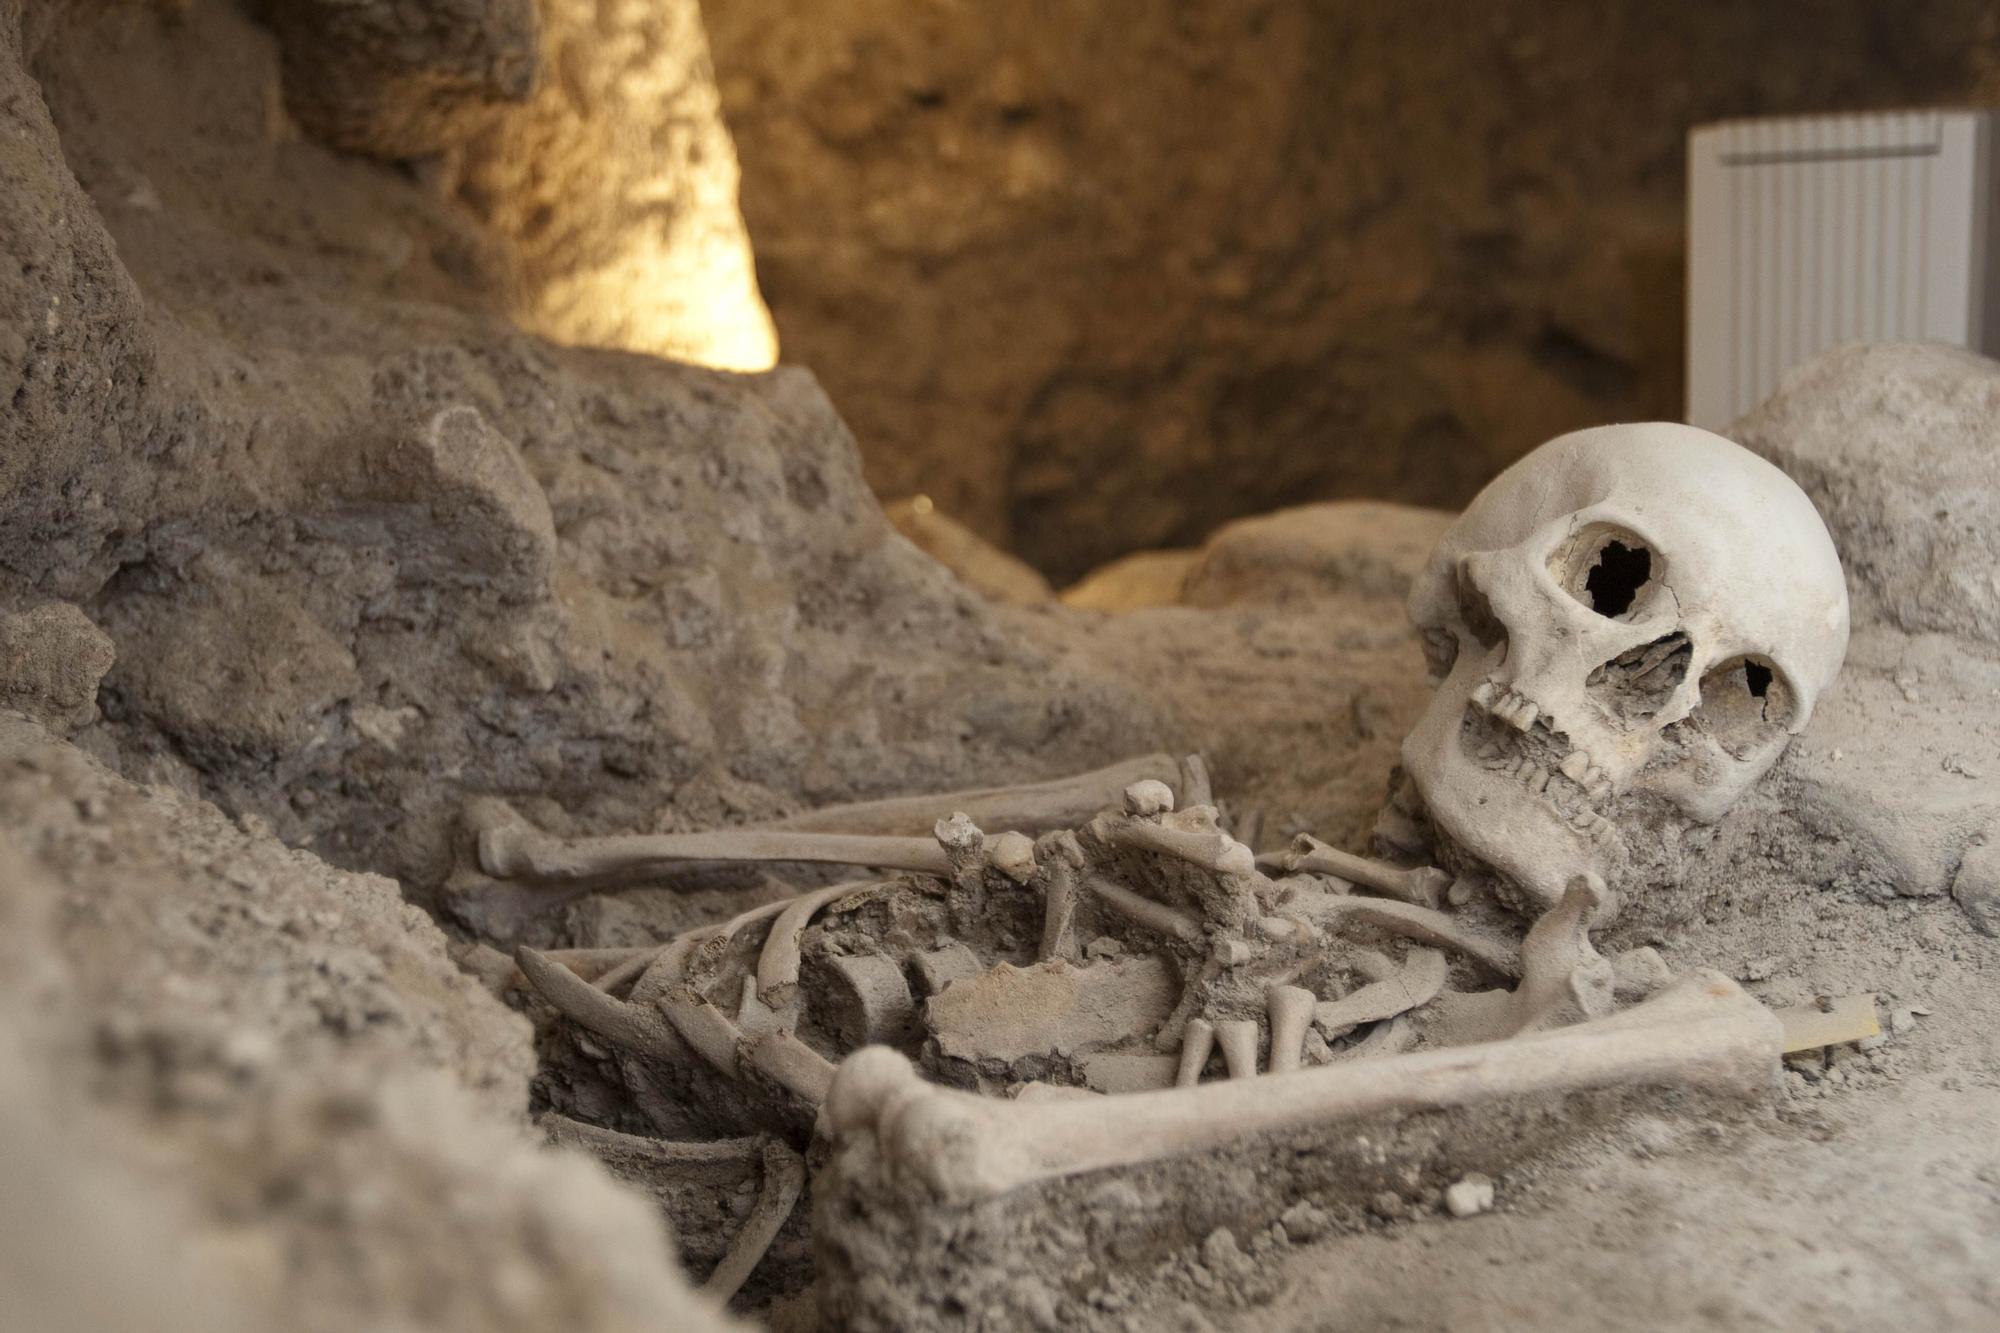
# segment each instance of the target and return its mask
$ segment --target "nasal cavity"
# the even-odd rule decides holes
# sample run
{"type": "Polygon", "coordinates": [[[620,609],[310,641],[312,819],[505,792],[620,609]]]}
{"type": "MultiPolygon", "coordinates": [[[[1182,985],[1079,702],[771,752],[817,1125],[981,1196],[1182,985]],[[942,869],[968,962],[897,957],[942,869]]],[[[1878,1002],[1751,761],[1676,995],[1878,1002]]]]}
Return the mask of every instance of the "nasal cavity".
{"type": "Polygon", "coordinates": [[[1593,566],[1587,572],[1584,584],[1587,597],[1593,611],[1608,618],[1616,618],[1630,609],[1638,592],[1650,578],[1652,562],[1650,552],[1642,547],[1633,547],[1614,539],[1602,547],[1593,566]]]}

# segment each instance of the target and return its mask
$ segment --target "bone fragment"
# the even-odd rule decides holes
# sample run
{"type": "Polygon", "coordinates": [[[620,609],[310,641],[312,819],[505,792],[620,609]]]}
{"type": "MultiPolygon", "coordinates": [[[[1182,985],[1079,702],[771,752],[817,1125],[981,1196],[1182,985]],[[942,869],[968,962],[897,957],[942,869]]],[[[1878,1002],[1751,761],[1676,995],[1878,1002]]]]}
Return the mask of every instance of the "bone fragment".
{"type": "Polygon", "coordinates": [[[1299,834],[1291,849],[1257,858],[1259,866],[1267,870],[1330,875],[1373,889],[1403,902],[1434,909],[1441,905],[1454,877],[1437,867],[1398,868],[1348,853],[1305,834],[1299,834]]]}
{"type": "Polygon", "coordinates": [[[684,1168],[692,1165],[749,1164],[759,1160],[768,1138],[760,1135],[729,1139],[684,1142],[624,1133],[564,1116],[550,1111],[535,1121],[554,1144],[582,1148],[617,1168],[621,1161],[636,1161],[652,1167],[684,1168]]]}
{"type": "Polygon", "coordinates": [[[682,834],[620,835],[563,841],[520,826],[485,829],[479,836],[479,862],[486,873],[501,879],[529,879],[554,884],[586,884],[602,880],[615,882],[636,873],[680,865],[731,862],[794,862],[876,867],[939,875],[949,874],[950,861],[934,839],[776,830],[744,829],[682,834]]]}
{"type": "Polygon", "coordinates": [[[1230,1146],[1254,1135],[1369,1123],[1378,1117],[1437,1111],[1515,1097],[1551,1096],[1620,1085],[1695,1089],[1748,1102],[1762,1102],[1776,1085],[1782,1029],[1771,1013],[1718,972],[1698,972],[1652,1000],[1604,1020],[1469,1048],[1420,1052],[1297,1072],[1282,1079],[1238,1079],[1120,1097],[1113,1115],[1100,1103],[1005,1103],[923,1082],[908,1059],[886,1048],[863,1048],[841,1064],[829,1095],[826,1120],[838,1154],[865,1137],[890,1171],[950,1202],[992,1197],[1029,1183],[1230,1146]]]}
{"type": "Polygon", "coordinates": [[[771,1032],[751,1043],[743,1056],[743,1063],[812,1105],[822,1104],[827,1097],[835,1070],[834,1065],[788,1032],[771,1032]]]}
{"type": "Polygon", "coordinates": [[[1317,917],[1323,926],[1331,927],[1346,919],[1358,920],[1422,942],[1454,950],[1480,963],[1496,975],[1511,978],[1521,975],[1520,949],[1514,943],[1459,924],[1446,914],[1410,904],[1351,895],[1317,892],[1298,895],[1290,906],[1304,914],[1317,917]]]}
{"type": "Polygon", "coordinates": [[[1146,897],[1101,875],[1087,876],[1086,885],[1095,896],[1116,912],[1147,928],[1185,942],[1192,942],[1200,938],[1202,933],[1200,921],[1193,915],[1146,897]]]}
{"type": "Polygon", "coordinates": [[[657,1009],[618,1000],[532,948],[521,946],[514,957],[523,975],[557,1010],[587,1030],[636,1053],[664,1059],[675,1058],[683,1048],[657,1009]]]}
{"type": "Polygon", "coordinates": [[[1574,877],[1558,904],[1535,921],[1521,947],[1522,979],[1514,994],[1513,1032],[1525,1032],[1607,1016],[1614,1006],[1615,978],[1611,964],[1595,951],[1587,934],[1609,898],[1603,881],[1593,874],[1574,877]]]}
{"type": "Polygon", "coordinates": [[[1052,849],[1041,863],[1044,897],[1044,924],[1038,958],[1043,961],[1074,958],[1073,926],[1082,857],[1072,835],[1064,834],[1067,844],[1052,849]]]}
{"type": "Polygon", "coordinates": [[[935,795],[918,795],[829,807],[767,824],[765,828],[857,834],[926,835],[938,820],[961,811],[982,828],[1037,833],[1082,825],[1103,809],[1117,804],[1125,787],[1147,779],[1183,784],[1182,767],[1171,755],[1157,753],[1128,759],[1095,771],[1045,782],[978,789],[935,795]]]}
{"type": "Polygon", "coordinates": [[[1300,1068],[1305,1034],[1313,1014],[1316,998],[1311,990],[1291,985],[1276,985],[1266,993],[1270,1033],[1269,1071],[1274,1074],[1290,1072],[1300,1068]]]}
{"type": "Polygon", "coordinates": [[[758,959],[756,981],[759,994],[766,1003],[776,1005],[788,997],[787,988],[797,986],[802,940],[812,918],[820,909],[845,897],[877,886],[877,880],[838,884],[791,900],[772,925],[758,959]]]}
{"type": "Polygon", "coordinates": [[[1214,1046],[1215,1029],[1206,1019],[1190,1018],[1185,1026],[1175,1083],[1181,1087],[1193,1087],[1198,1083],[1214,1046]]]}
{"type": "Polygon", "coordinates": [[[1203,755],[1197,753],[1184,756],[1180,762],[1181,792],[1180,806],[1184,809],[1200,806],[1208,806],[1214,803],[1210,774],[1203,755]]]}
{"type": "Polygon", "coordinates": [[[1876,997],[1872,992],[1841,997],[1830,1002],[1830,1007],[1823,1009],[1816,1004],[1773,1010],[1784,1031],[1783,1051],[1787,1054],[1860,1040],[1880,1034],[1880,1027],[1876,1014],[1876,997]]]}
{"type": "Polygon", "coordinates": [[[1179,859],[1216,874],[1241,876],[1256,873],[1256,860],[1250,849],[1220,830],[1199,832],[1131,818],[1104,818],[1098,825],[1114,845],[1153,852],[1179,859]]]}
{"type": "Polygon", "coordinates": [[[1375,1025],[1363,1040],[1346,1048],[1330,1053],[1330,1063],[1379,1058],[1404,1052],[1416,1044],[1418,1032],[1406,1014],[1375,1025]]]}
{"type": "Polygon", "coordinates": [[[917,955],[913,962],[925,993],[930,996],[940,993],[954,981],[975,976],[987,969],[969,947],[962,943],[954,941],[939,948],[917,955]]]}
{"type": "Polygon", "coordinates": [[[1171,812],[1174,808],[1174,793],[1167,784],[1150,778],[1130,785],[1123,791],[1123,809],[1129,816],[1144,817],[1171,812]]]}
{"type": "Polygon", "coordinates": [[[611,968],[595,979],[595,984],[608,992],[614,992],[627,983],[634,981],[665,953],[667,945],[660,945],[633,951],[633,956],[611,968]]]}
{"type": "Polygon", "coordinates": [[[1313,1022],[1328,1039],[1339,1038],[1363,1023],[1375,1022],[1408,1012],[1432,1001],[1442,989],[1448,969],[1444,954],[1434,949],[1412,948],[1402,969],[1391,977],[1371,983],[1338,1000],[1317,1003],[1313,1010],[1313,1022]]]}
{"type": "Polygon", "coordinates": [[[1037,869],[1033,841],[1023,833],[1009,831],[991,835],[986,839],[985,848],[989,864],[1018,884],[1026,884],[1032,879],[1037,869]]]}
{"type": "Polygon", "coordinates": [[[909,1036],[916,1023],[915,1004],[900,967],[893,958],[878,953],[833,957],[827,967],[839,983],[832,997],[834,1013],[827,1015],[844,1048],[850,1049],[869,1043],[899,1044],[909,1036]]]}
{"type": "Polygon", "coordinates": [[[1254,1019],[1226,1020],[1215,1024],[1216,1039],[1222,1050],[1228,1075],[1232,1079],[1255,1077],[1258,1071],[1258,1026],[1254,1019]]]}
{"type": "Polygon", "coordinates": [[[717,1301],[726,1301],[735,1294],[762,1260],[798,1201],[806,1180],[804,1158],[775,1139],[766,1140],[762,1152],[763,1184],[759,1199],[730,1249],[702,1285],[703,1292],[717,1301]]]}
{"type": "Polygon", "coordinates": [[[732,1078],[739,1076],[738,1047],[742,1037],[741,1031],[714,1005],[704,1000],[682,999],[663,1003],[660,1007],[669,1022],[687,1045],[718,1071],[732,1078]]]}

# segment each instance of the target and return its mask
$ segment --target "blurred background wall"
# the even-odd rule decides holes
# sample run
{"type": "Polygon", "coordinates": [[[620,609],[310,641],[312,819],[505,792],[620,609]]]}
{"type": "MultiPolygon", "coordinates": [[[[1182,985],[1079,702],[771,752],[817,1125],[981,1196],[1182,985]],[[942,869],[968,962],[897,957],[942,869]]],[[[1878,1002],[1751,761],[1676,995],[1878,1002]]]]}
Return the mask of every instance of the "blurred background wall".
{"type": "Polygon", "coordinates": [[[1724,116],[1978,102],[1995,86],[2000,14],[1975,0],[1609,1],[1593,4],[1336,0],[703,0],[722,111],[742,163],[741,205],[784,359],[814,369],[859,437],[872,483],[886,498],[918,493],[1061,581],[1131,549],[1190,543],[1230,517],[1309,499],[1364,495],[1456,506],[1510,459],[1549,436],[1587,423],[1680,415],[1685,134],[1691,125],[1724,116]]]}

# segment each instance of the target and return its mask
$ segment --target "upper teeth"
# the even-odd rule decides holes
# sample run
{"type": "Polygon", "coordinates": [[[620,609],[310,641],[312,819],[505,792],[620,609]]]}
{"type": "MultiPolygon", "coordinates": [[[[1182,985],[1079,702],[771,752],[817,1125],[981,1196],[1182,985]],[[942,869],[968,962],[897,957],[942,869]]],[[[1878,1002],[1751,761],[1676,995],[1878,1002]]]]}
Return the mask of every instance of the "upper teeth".
{"type": "MultiPolygon", "coordinates": [[[[1490,679],[1478,683],[1470,696],[1473,703],[1522,732],[1527,732],[1542,715],[1538,706],[1516,691],[1490,679]]],[[[1561,774],[1584,789],[1593,801],[1601,801],[1613,791],[1610,775],[1585,749],[1575,748],[1565,755],[1556,767],[1561,774]]],[[[1549,778],[1547,771],[1529,761],[1528,757],[1511,754],[1496,743],[1489,743],[1479,757],[1498,764],[1534,790],[1546,789],[1549,778]]]]}

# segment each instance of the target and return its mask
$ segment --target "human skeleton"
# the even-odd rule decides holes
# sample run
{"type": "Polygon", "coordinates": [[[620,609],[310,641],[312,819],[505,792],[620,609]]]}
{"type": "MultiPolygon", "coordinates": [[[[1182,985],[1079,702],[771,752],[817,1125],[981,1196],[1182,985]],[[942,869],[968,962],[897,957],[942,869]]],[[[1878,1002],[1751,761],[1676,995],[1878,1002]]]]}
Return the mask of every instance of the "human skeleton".
{"type": "MultiPolygon", "coordinates": [[[[823,863],[886,872],[809,891],[634,951],[516,951],[519,973],[564,1016],[614,1047],[643,1110],[660,1126],[683,1124],[691,1076],[733,1089],[728,1105],[781,1141],[868,1141],[939,1198],[991,1196],[1029,1182],[1193,1152],[1275,1126],[1310,1124],[1406,1101],[1428,1105],[1637,1076],[1667,1061],[1690,1077],[1754,1082],[1775,1060],[1774,1020],[1722,977],[1697,973],[1629,1012],[1589,934],[1681,868],[1692,828],[1712,822],[1776,760],[1840,665],[1847,607],[1838,561],[1813,507],[1780,472],[1727,441],[1687,427],[1652,425],[1586,431],[1548,443],[1499,478],[1445,535],[1410,600],[1440,687],[1403,749],[1419,825],[1446,868],[1369,861],[1305,837],[1262,857],[1232,835],[1200,758],[1147,757],[1056,783],[850,806],[783,827],[561,842],[499,817],[478,829],[479,869],[525,899],[667,877],[695,862],[823,863]],[[1205,1085],[1226,1082],[1282,1076],[1257,1094],[1205,1085]],[[1101,1091],[1123,1096],[1120,1115],[1105,1115],[1101,1091]]],[[[740,1284],[799,1193],[803,1171],[786,1148],[766,1158],[766,1201],[711,1285],[740,1284]]]]}

